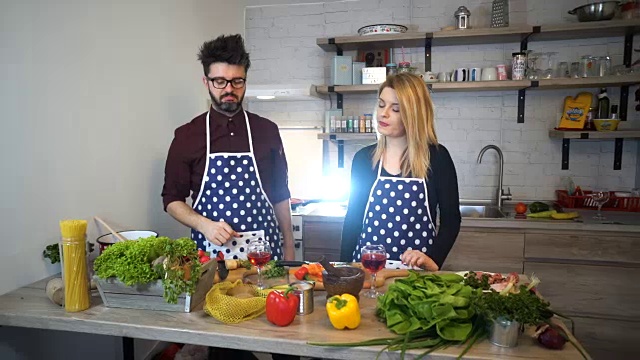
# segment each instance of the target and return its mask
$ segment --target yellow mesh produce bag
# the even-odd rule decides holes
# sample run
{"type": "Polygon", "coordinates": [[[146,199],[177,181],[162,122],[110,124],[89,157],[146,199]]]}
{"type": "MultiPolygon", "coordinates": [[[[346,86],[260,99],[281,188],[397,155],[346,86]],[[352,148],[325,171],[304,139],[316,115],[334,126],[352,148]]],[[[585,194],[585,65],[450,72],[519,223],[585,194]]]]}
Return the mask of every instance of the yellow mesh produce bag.
{"type": "Polygon", "coordinates": [[[205,299],[204,310],[207,314],[224,323],[233,324],[252,319],[257,317],[264,313],[266,308],[266,298],[269,292],[258,289],[256,286],[243,284],[252,287],[254,297],[244,298],[240,298],[228,295],[227,294],[232,288],[243,285],[242,280],[238,280],[234,282],[225,281],[214,285],[207,294],[205,299]]]}

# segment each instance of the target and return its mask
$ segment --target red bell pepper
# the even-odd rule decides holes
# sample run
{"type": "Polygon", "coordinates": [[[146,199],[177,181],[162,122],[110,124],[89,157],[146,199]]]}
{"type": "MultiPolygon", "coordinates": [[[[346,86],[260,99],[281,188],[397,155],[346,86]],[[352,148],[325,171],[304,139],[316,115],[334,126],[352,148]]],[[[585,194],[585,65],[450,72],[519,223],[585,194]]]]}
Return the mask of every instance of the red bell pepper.
{"type": "Polygon", "coordinates": [[[292,323],[297,313],[299,303],[299,299],[293,292],[293,288],[289,287],[284,293],[276,290],[269,293],[266,300],[266,314],[268,321],[277,326],[287,326],[292,323]]]}

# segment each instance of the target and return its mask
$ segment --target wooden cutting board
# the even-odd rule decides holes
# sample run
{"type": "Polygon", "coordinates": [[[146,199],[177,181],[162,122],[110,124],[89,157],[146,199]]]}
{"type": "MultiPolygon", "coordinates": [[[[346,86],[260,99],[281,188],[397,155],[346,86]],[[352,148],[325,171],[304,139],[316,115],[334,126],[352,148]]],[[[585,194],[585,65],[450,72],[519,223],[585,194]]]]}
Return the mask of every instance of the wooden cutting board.
{"type": "MultiPolygon", "coordinates": [[[[239,268],[241,269],[230,270],[226,281],[234,282],[241,279],[245,282],[254,282],[258,271],[254,268],[248,270],[244,268],[239,268]]],[[[383,269],[377,274],[376,281],[376,287],[380,287],[384,285],[387,279],[401,277],[407,277],[409,274],[409,270],[393,269],[383,269]]],[[[297,281],[293,275],[300,267],[290,267],[289,272],[287,277],[278,279],[270,279],[266,282],[270,280],[278,284],[285,284],[297,281]]],[[[365,278],[364,288],[369,288],[371,276],[366,273],[365,278]]],[[[314,290],[324,290],[324,286],[322,282],[316,282],[314,290]]],[[[361,267],[360,263],[353,266],[361,267]]],[[[216,282],[219,282],[218,278],[216,276],[216,282]]]]}

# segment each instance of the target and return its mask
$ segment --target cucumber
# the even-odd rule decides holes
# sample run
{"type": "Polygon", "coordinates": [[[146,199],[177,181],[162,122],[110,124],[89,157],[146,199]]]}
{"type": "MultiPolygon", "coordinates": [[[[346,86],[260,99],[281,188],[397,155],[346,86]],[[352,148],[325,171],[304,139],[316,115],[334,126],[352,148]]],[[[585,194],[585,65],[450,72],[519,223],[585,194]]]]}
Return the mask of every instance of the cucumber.
{"type": "Polygon", "coordinates": [[[554,219],[563,220],[567,220],[576,218],[580,215],[579,214],[578,212],[569,212],[567,213],[559,213],[553,214],[550,216],[554,219]]]}
{"type": "Polygon", "coordinates": [[[557,211],[555,210],[548,210],[550,211],[545,211],[534,213],[527,214],[527,217],[534,218],[549,218],[553,216],[551,215],[557,214],[557,211]]]}
{"type": "Polygon", "coordinates": [[[531,213],[538,213],[548,211],[550,210],[550,208],[548,204],[540,202],[534,202],[530,204],[528,208],[531,213]]]}

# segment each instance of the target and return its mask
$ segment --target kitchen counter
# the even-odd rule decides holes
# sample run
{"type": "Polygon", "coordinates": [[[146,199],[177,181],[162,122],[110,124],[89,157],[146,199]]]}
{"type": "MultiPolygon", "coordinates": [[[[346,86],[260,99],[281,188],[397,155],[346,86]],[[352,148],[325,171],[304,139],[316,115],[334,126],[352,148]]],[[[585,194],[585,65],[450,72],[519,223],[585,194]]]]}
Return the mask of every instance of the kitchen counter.
{"type": "MultiPolygon", "coordinates": [[[[595,212],[591,210],[580,210],[581,218],[585,219],[584,222],[580,222],[569,220],[535,219],[530,218],[526,219],[514,219],[513,217],[500,219],[482,218],[472,218],[462,217],[461,228],[483,228],[533,230],[564,230],[587,231],[619,232],[626,233],[640,233],[640,213],[603,212],[606,218],[614,223],[597,223],[591,219],[595,212]],[[625,225],[618,224],[623,222],[625,225]]],[[[303,216],[304,221],[343,222],[346,214],[346,208],[338,204],[327,204],[318,206],[310,212],[303,216]]]]}
{"type": "MultiPolygon", "coordinates": [[[[299,316],[289,327],[277,327],[270,324],[264,316],[235,325],[225,325],[210,317],[201,310],[190,313],[173,313],[157,311],[106,308],[96,294],[92,298],[92,307],[85,311],[77,313],[66,313],[64,309],[50,302],[45,294],[46,279],[0,296],[0,325],[78,332],[214,346],[263,352],[273,352],[332,359],[373,359],[382,347],[333,348],[307,345],[307,341],[349,342],[389,336],[390,332],[375,318],[375,300],[361,298],[362,323],[358,329],[349,331],[339,331],[332,328],[324,310],[325,292],[317,291],[315,298],[315,310],[311,315],[299,316]]],[[[485,340],[475,345],[464,358],[468,359],[581,359],[579,352],[568,343],[561,352],[541,348],[530,336],[521,335],[518,346],[514,348],[499,348],[485,340]]],[[[463,350],[462,345],[432,352],[429,359],[453,359],[463,350]]],[[[398,358],[396,353],[382,357],[384,358],[398,358]]],[[[412,351],[412,356],[422,352],[412,351]]]]}

